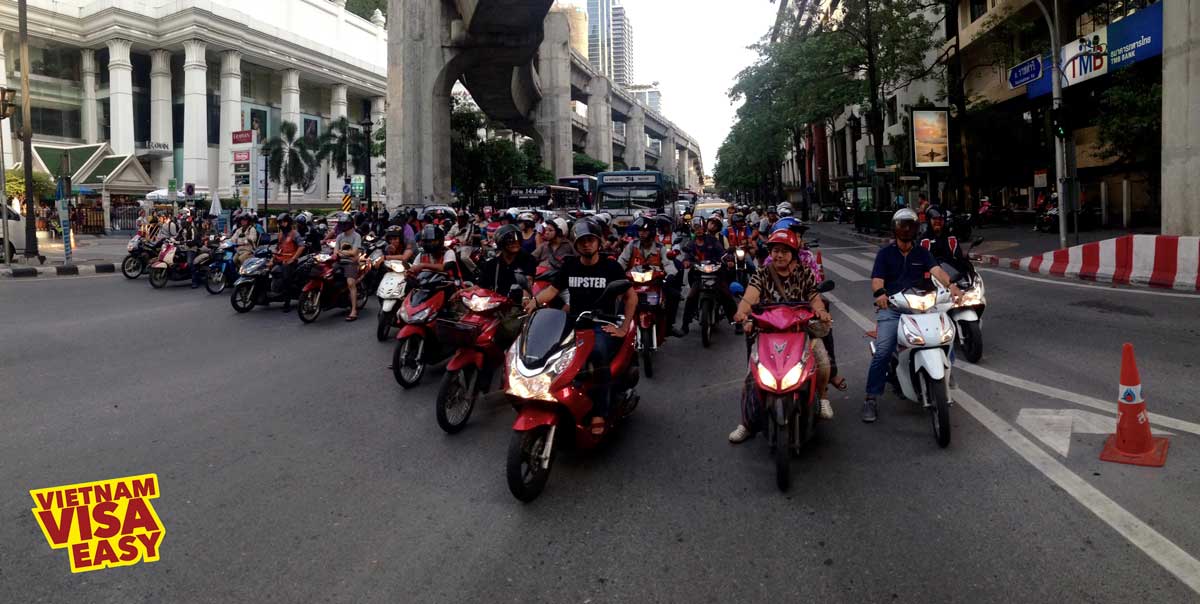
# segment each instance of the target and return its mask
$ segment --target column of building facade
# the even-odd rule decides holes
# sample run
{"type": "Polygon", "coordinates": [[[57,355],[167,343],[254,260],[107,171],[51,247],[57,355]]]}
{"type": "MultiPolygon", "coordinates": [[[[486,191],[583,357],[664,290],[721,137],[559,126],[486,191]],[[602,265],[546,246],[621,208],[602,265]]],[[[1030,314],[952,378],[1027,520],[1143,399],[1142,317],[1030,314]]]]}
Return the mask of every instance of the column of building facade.
{"type": "Polygon", "coordinates": [[[295,69],[288,69],[283,72],[281,92],[281,121],[295,124],[297,128],[297,138],[303,134],[300,118],[300,102],[299,71],[295,69]]]}
{"type": "Polygon", "coordinates": [[[150,78],[150,139],[154,142],[166,143],[171,151],[168,155],[163,156],[154,169],[151,175],[153,182],[160,187],[166,187],[168,180],[174,177],[174,145],[173,112],[171,90],[171,73],[170,69],[171,51],[163,49],[155,49],[150,52],[151,63],[150,78]]]}
{"type": "MultiPolygon", "coordinates": [[[[1200,205],[1197,201],[1197,192],[1200,188],[1200,76],[1200,12],[1200,8],[1192,1],[1171,1],[1163,5],[1162,138],[1161,161],[1161,217],[1163,235],[1200,236],[1200,205]]],[[[1129,214],[1126,210],[1124,217],[1127,225],[1129,214]]]]}
{"type": "Polygon", "coordinates": [[[99,141],[97,113],[98,109],[96,97],[96,82],[97,70],[95,58],[95,51],[91,49],[81,49],[81,56],[81,126],[82,130],[81,135],[84,141],[91,144],[99,141]]]}
{"type": "Polygon", "coordinates": [[[689,144],[685,142],[684,148],[679,150],[676,171],[676,179],[679,184],[679,187],[684,188],[688,187],[689,144]]]}
{"type": "MultiPolygon", "coordinates": [[[[348,116],[347,85],[336,84],[331,87],[330,115],[331,119],[331,123],[348,116]]],[[[340,182],[331,183],[325,192],[327,197],[331,196],[340,200],[342,183],[340,182]]],[[[324,163],[322,167],[322,175],[321,182],[328,182],[329,178],[325,177],[325,171],[328,171],[328,164],[324,163]]]]}
{"type": "Polygon", "coordinates": [[[183,179],[185,183],[193,183],[199,187],[208,185],[208,165],[207,80],[206,45],[203,41],[192,39],[184,42],[185,60],[183,68],[184,74],[183,179]]]}
{"type": "MultiPolygon", "coordinates": [[[[3,141],[3,156],[4,166],[6,169],[11,168],[14,162],[13,148],[16,142],[12,137],[11,128],[11,119],[0,120],[0,135],[3,141]]],[[[4,50],[8,32],[0,32],[0,87],[8,87],[8,82],[7,78],[8,70],[8,64],[7,57],[4,50]]]]}
{"type": "Polygon", "coordinates": [[[242,55],[239,51],[232,50],[221,53],[220,87],[221,95],[218,153],[218,174],[219,190],[222,196],[231,196],[233,189],[231,169],[232,155],[232,132],[242,129],[241,107],[242,103],[241,78],[241,70],[240,66],[242,55]]]}
{"type": "MultiPolygon", "coordinates": [[[[371,157],[372,193],[373,198],[385,199],[386,183],[384,171],[379,167],[382,157],[371,157]]],[[[371,99],[370,121],[373,125],[373,132],[377,132],[385,126],[386,110],[386,97],[378,96],[371,99]]],[[[368,144],[374,145],[376,141],[372,140],[368,144]]],[[[374,133],[371,138],[374,139],[374,133]]]]}
{"type": "Polygon", "coordinates": [[[133,154],[135,150],[133,112],[132,69],[130,58],[131,41],[124,39],[108,40],[109,58],[109,115],[110,131],[109,142],[114,154],[133,154]]]}

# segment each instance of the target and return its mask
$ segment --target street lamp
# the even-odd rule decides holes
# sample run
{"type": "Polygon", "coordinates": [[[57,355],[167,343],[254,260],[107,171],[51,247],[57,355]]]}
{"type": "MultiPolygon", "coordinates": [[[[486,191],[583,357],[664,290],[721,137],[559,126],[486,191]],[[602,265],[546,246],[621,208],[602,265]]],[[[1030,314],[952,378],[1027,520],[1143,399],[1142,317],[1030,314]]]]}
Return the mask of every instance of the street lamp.
{"type": "Polygon", "coordinates": [[[372,168],[371,164],[372,158],[372,145],[371,136],[373,124],[368,117],[358,124],[362,127],[365,141],[366,155],[366,162],[364,178],[364,196],[368,205],[368,209],[372,207],[372,168]]]}
{"type": "Polygon", "coordinates": [[[856,212],[859,207],[858,176],[857,167],[857,144],[860,137],[861,119],[853,112],[847,120],[847,124],[852,133],[852,140],[850,143],[851,150],[852,187],[852,197],[856,212]]]}

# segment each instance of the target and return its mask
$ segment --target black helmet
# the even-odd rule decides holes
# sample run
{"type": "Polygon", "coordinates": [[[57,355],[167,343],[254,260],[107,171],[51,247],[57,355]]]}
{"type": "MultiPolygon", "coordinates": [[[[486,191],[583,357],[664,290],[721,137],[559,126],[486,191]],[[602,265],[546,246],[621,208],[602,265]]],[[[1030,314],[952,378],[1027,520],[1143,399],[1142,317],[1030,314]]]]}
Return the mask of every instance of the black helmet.
{"type": "Polygon", "coordinates": [[[350,214],[345,212],[338,212],[335,216],[335,220],[337,224],[342,225],[347,224],[351,224],[353,220],[350,214]]]}
{"type": "Polygon", "coordinates": [[[300,225],[306,225],[308,222],[308,216],[305,212],[301,212],[295,217],[295,222],[300,225]]]}
{"type": "Polygon", "coordinates": [[[576,222],[572,230],[572,237],[576,247],[582,239],[589,237],[594,237],[598,240],[602,240],[603,236],[603,230],[597,223],[592,220],[581,220],[576,222]]]}
{"type": "Polygon", "coordinates": [[[384,233],[385,239],[389,239],[393,237],[403,237],[404,233],[403,228],[395,225],[387,227],[384,233]]]}
{"type": "Polygon", "coordinates": [[[520,241],[520,229],[514,225],[506,224],[497,229],[494,235],[494,237],[499,247],[502,248],[513,241],[520,241]]]}
{"type": "Polygon", "coordinates": [[[654,223],[650,220],[644,217],[638,217],[633,221],[632,225],[636,231],[648,230],[652,230],[654,227],[654,223]]]}
{"type": "Polygon", "coordinates": [[[735,212],[731,219],[733,223],[742,223],[746,222],[745,216],[739,212],[735,212]]]}
{"type": "Polygon", "coordinates": [[[289,213],[285,212],[280,214],[276,218],[276,222],[281,225],[286,221],[290,225],[293,221],[292,217],[289,213]]]}
{"type": "Polygon", "coordinates": [[[426,226],[421,230],[420,239],[423,242],[438,241],[442,241],[445,235],[440,226],[431,224],[426,226]]]}
{"type": "Polygon", "coordinates": [[[926,210],[926,217],[929,222],[936,219],[944,219],[944,217],[938,209],[932,207],[926,210]]]}

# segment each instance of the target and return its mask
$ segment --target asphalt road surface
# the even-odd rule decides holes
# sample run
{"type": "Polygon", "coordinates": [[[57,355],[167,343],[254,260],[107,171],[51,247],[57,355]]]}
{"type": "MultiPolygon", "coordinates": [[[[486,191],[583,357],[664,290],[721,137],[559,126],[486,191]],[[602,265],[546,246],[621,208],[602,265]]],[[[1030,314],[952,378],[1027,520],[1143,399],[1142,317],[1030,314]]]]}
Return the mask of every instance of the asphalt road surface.
{"type": "Polygon", "coordinates": [[[851,388],[833,395],[837,416],[793,465],[793,490],[780,494],[763,438],[730,446],[745,363],[743,342],[724,327],[710,350],[701,348],[698,333],[668,343],[657,359],[656,377],[641,384],[642,406],[618,436],[597,451],[559,457],[542,498],[527,506],[512,499],[504,480],[504,459],[514,413],[500,399],[484,403],[463,433],[447,437],[435,424],[433,401],[442,371],[431,371],[418,389],[403,391],[387,371],[392,345],[375,342],[373,320],[346,324],[338,311],[309,326],[275,308],[237,316],[223,297],[179,285],[160,291],[117,275],[0,282],[0,590],[1,602],[743,602],[1200,602],[1200,524],[1195,521],[1195,496],[1200,490],[1200,410],[1194,402],[1199,299],[986,271],[985,356],[978,366],[958,366],[951,447],[938,449],[926,413],[889,393],[873,426],[857,419],[869,353],[862,332],[871,319],[867,266],[874,247],[817,229],[829,275],[838,282],[834,312],[838,360],[851,388]],[[66,550],[51,550],[33,517],[30,489],[157,472],[162,493],[153,503],[166,529],[158,562],[71,574],[66,550]],[[1154,427],[1171,432],[1170,456],[1164,469],[1099,462],[1104,434],[1076,431],[1055,445],[1030,422],[1049,412],[1113,421],[1121,344],[1134,342],[1154,427]]]}

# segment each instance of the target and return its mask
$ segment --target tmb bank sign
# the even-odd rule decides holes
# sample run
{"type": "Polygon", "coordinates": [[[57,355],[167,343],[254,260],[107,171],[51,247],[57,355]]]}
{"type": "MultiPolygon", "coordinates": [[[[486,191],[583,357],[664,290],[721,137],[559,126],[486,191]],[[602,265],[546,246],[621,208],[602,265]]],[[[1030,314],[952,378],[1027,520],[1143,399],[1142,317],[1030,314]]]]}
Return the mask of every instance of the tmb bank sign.
{"type": "MultiPolygon", "coordinates": [[[[1086,81],[1129,66],[1137,62],[1161,55],[1163,46],[1162,2],[1158,2],[1095,31],[1085,37],[1070,42],[1061,49],[1061,56],[1064,87],[1086,81]]],[[[1050,93],[1052,89],[1051,70],[1044,69],[1042,78],[1028,85],[1027,94],[1030,99],[1050,93]]]]}

